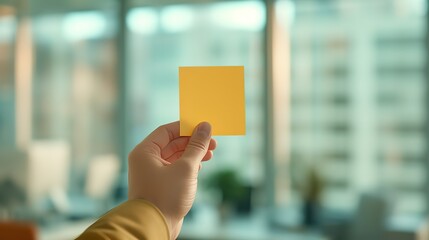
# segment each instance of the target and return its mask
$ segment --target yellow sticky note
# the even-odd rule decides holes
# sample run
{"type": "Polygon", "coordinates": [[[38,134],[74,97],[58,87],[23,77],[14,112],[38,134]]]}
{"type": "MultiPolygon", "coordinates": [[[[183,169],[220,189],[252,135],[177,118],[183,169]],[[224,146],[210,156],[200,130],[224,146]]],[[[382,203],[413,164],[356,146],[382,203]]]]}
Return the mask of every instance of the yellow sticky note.
{"type": "Polygon", "coordinates": [[[201,122],[205,121],[210,123],[212,127],[212,135],[245,135],[245,105],[244,82],[244,66],[210,66],[208,67],[179,67],[180,122],[180,136],[190,136],[197,125],[201,122]]]}

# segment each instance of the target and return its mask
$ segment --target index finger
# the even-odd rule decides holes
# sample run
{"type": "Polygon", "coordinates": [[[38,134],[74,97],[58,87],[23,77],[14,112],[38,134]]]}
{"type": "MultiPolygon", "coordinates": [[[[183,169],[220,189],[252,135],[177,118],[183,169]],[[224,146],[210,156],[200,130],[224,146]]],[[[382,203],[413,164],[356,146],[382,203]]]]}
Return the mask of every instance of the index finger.
{"type": "Polygon", "coordinates": [[[150,134],[140,143],[137,145],[149,146],[154,149],[157,153],[161,154],[162,149],[168,145],[168,143],[179,137],[180,137],[180,125],[179,121],[178,121],[170,123],[161,126],[156,129],[150,134]]]}

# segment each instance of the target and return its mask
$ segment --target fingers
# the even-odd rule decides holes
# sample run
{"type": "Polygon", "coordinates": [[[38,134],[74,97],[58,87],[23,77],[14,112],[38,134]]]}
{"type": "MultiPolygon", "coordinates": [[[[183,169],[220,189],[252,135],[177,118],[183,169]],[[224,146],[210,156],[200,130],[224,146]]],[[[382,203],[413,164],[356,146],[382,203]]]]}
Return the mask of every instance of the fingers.
{"type": "Polygon", "coordinates": [[[169,143],[166,147],[162,149],[161,155],[163,159],[167,159],[178,152],[183,152],[185,148],[188,143],[190,138],[188,137],[180,137],[176,139],[175,139],[169,143]]]}
{"type": "Polygon", "coordinates": [[[190,164],[198,166],[199,164],[207,153],[209,148],[211,136],[211,127],[209,123],[203,122],[198,125],[191,136],[182,156],[181,157],[182,161],[181,162],[190,164]]]}
{"type": "Polygon", "coordinates": [[[163,148],[165,148],[170,142],[179,137],[180,126],[179,121],[176,121],[159,127],[155,130],[139,144],[138,143],[137,148],[148,149],[149,149],[155,153],[160,155],[163,148]]]}
{"type": "Polygon", "coordinates": [[[210,139],[209,150],[213,150],[212,151],[216,149],[217,145],[217,141],[214,139],[212,138],[210,139]]]}
{"type": "Polygon", "coordinates": [[[203,158],[202,161],[206,161],[210,160],[213,156],[213,151],[209,150],[209,152],[208,150],[206,154],[203,158]]]}
{"type": "MultiPolygon", "coordinates": [[[[168,159],[172,157],[174,155],[178,155],[175,153],[181,152],[183,153],[189,141],[190,137],[179,137],[170,142],[166,147],[162,149],[161,156],[164,159],[168,159]]],[[[210,139],[209,148],[207,149],[211,150],[215,150],[216,149],[217,143],[215,139],[210,139]]]]}
{"type": "Polygon", "coordinates": [[[174,162],[182,156],[184,151],[181,151],[177,152],[172,155],[168,158],[164,159],[168,162],[172,163],[174,162]]]}
{"type": "MultiPolygon", "coordinates": [[[[148,161],[158,166],[167,165],[175,161],[182,156],[191,138],[192,137],[180,137],[180,125],[179,120],[159,127],[155,130],[132,150],[130,153],[129,158],[138,159],[158,159],[158,161],[148,161]]],[[[212,150],[216,149],[217,144],[216,140],[210,138],[208,150],[212,150]]],[[[201,160],[204,161],[210,160],[213,156],[213,152],[207,151],[201,160]]]]}
{"type": "MultiPolygon", "coordinates": [[[[183,155],[184,151],[179,151],[170,156],[170,157],[163,160],[164,165],[169,165],[164,162],[172,163],[176,161],[178,159],[183,155]]],[[[203,158],[202,161],[206,161],[210,160],[213,156],[213,151],[209,150],[203,158]]]]}
{"type": "Polygon", "coordinates": [[[134,148],[130,153],[128,158],[129,162],[134,161],[143,161],[146,166],[162,166],[170,163],[162,159],[161,154],[162,149],[171,141],[179,137],[179,131],[180,125],[178,121],[176,121],[159,127],[155,130],[134,148]]]}

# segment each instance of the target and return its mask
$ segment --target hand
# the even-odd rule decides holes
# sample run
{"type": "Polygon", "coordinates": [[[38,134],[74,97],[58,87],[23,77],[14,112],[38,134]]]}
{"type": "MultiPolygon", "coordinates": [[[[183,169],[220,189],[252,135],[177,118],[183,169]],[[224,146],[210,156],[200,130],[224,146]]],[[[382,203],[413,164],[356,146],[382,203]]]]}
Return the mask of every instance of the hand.
{"type": "Polygon", "coordinates": [[[174,122],[159,127],[133,149],[129,155],[129,195],[129,199],[144,199],[150,201],[161,210],[167,222],[170,232],[170,237],[175,240],[180,232],[184,217],[189,211],[194,201],[197,188],[197,179],[199,170],[201,167],[201,161],[206,161],[212,158],[214,149],[216,148],[216,141],[211,138],[211,125],[205,122],[198,125],[194,131],[192,137],[179,137],[179,122],[174,122]]]}

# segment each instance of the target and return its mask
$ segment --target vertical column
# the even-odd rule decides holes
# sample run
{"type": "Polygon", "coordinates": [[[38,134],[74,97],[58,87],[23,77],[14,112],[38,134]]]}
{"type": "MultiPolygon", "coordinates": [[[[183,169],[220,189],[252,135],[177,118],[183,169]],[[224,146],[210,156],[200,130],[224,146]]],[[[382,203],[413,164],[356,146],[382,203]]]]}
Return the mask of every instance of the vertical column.
{"type": "MultiPolygon", "coordinates": [[[[127,189],[127,162],[128,138],[127,140],[128,130],[127,126],[128,124],[127,100],[126,98],[127,94],[127,90],[126,47],[127,36],[126,25],[126,19],[128,8],[128,0],[118,0],[119,7],[118,18],[117,47],[118,67],[117,65],[118,79],[117,78],[118,86],[118,107],[117,111],[118,117],[118,128],[117,143],[119,155],[121,162],[122,169],[120,175],[120,179],[119,183],[121,189],[127,189]]],[[[127,191],[123,191],[124,196],[120,197],[126,197],[127,191]]]]}
{"type": "Polygon", "coordinates": [[[15,128],[16,144],[19,149],[24,150],[30,142],[32,137],[32,90],[33,58],[32,36],[31,31],[31,23],[28,14],[29,8],[29,4],[28,0],[20,0],[17,5],[18,10],[17,27],[15,53],[15,128]]]}
{"type": "Polygon", "coordinates": [[[376,98],[376,90],[374,74],[373,50],[372,31],[369,23],[362,22],[356,26],[360,26],[360,30],[354,31],[356,34],[352,37],[353,41],[353,61],[350,62],[351,76],[350,94],[351,98],[351,114],[352,136],[350,145],[352,156],[351,183],[357,195],[370,190],[376,185],[377,169],[377,154],[376,127],[375,129],[376,122],[375,118],[376,108],[375,102],[376,98]]]}
{"type": "Polygon", "coordinates": [[[269,212],[268,221],[273,221],[275,206],[274,192],[275,180],[274,150],[274,145],[273,141],[274,137],[273,102],[273,67],[272,69],[273,61],[273,33],[274,13],[275,9],[274,4],[274,0],[265,0],[266,10],[266,24],[264,36],[265,52],[265,73],[266,79],[263,92],[265,101],[264,106],[265,115],[264,124],[264,141],[265,145],[264,146],[265,166],[265,181],[264,185],[265,187],[266,205],[269,212]]]}
{"type": "Polygon", "coordinates": [[[275,171],[274,174],[274,184],[275,204],[285,206],[288,200],[290,187],[289,176],[289,149],[290,145],[289,138],[290,134],[289,127],[290,103],[290,46],[288,32],[288,26],[289,22],[284,21],[280,21],[281,17],[286,20],[291,16],[286,16],[286,11],[280,12],[279,9],[275,9],[273,23],[273,34],[272,45],[275,50],[272,54],[273,88],[272,95],[273,113],[273,126],[275,131],[273,133],[273,158],[275,171]]]}
{"type": "MultiPolygon", "coordinates": [[[[425,152],[424,162],[425,164],[426,182],[425,186],[429,186],[429,110],[428,112],[427,108],[429,105],[429,13],[429,0],[428,1],[427,8],[425,16],[426,16],[426,31],[425,42],[426,52],[425,50],[426,58],[426,62],[424,71],[426,83],[425,89],[426,103],[426,111],[425,115],[426,117],[425,121],[426,139],[426,144],[427,146],[425,152]]],[[[426,194],[426,215],[429,214],[429,187],[425,187],[426,191],[425,196],[426,194]]]]}

